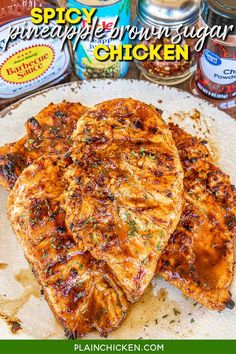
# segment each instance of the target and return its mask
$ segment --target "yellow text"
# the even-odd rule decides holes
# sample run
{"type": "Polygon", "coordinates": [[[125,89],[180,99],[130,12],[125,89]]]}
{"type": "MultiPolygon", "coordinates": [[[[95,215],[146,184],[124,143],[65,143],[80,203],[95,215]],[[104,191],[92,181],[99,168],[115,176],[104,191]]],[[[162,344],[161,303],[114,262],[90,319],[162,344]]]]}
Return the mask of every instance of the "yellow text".
{"type": "Polygon", "coordinates": [[[32,23],[37,25],[42,24],[47,24],[52,20],[56,19],[55,20],[57,24],[67,24],[65,23],[74,24],[79,24],[83,18],[86,22],[89,26],[92,22],[93,17],[96,11],[96,8],[92,8],[89,10],[85,8],[83,8],[80,10],[76,8],[68,8],[70,9],[62,8],[36,8],[38,7],[31,9],[31,19],[32,23]]]}
{"type": "Polygon", "coordinates": [[[147,46],[143,44],[139,44],[134,46],[130,44],[114,46],[116,45],[112,45],[109,46],[101,44],[96,46],[94,50],[94,56],[97,60],[102,61],[110,60],[113,61],[131,61],[134,59],[140,61],[148,60],[155,61],[153,60],[164,61],[178,61],[182,59],[186,60],[186,61],[190,60],[189,55],[189,46],[187,45],[182,46],[179,44],[164,44],[154,45],[147,46]]]}

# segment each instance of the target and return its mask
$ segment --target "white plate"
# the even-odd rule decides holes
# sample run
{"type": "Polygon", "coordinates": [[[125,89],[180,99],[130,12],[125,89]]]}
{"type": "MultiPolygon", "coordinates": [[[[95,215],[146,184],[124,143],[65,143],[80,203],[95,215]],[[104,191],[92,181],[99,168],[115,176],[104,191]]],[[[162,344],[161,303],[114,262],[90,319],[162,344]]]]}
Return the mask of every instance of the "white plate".
{"type": "MultiPolygon", "coordinates": [[[[170,116],[189,132],[208,138],[215,153],[217,149],[217,162],[223,170],[231,176],[232,183],[236,184],[236,166],[235,162],[236,140],[236,121],[206,102],[173,88],[162,87],[143,81],[121,80],[115,81],[99,80],[81,83],[72,83],[47,90],[27,98],[12,106],[0,114],[0,139],[0,145],[14,141],[24,135],[24,122],[30,117],[35,115],[51,102],[57,103],[66,100],[73,102],[80,102],[85,105],[91,106],[102,101],[118,97],[132,97],[156,106],[164,111],[163,117],[167,120],[170,116]],[[190,118],[190,113],[194,108],[201,112],[200,122],[190,118]]],[[[181,292],[161,279],[156,278],[154,292],[151,285],[141,300],[130,309],[128,317],[119,329],[110,334],[109,338],[133,339],[137,338],[166,339],[177,339],[181,338],[198,339],[209,339],[213,338],[222,339],[236,338],[236,310],[226,310],[220,313],[206,309],[183,296],[181,292]],[[175,317],[174,309],[181,313],[175,317]]],[[[0,317],[5,316],[5,320],[0,320],[0,339],[17,338],[64,338],[63,329],[57,324],[44,299],[39,293],[39,287],[33,278],[19,246],[12,231],[6,216],[6,202],[8,193],[0,189],[0,317]],[[7,316],[21,321],[22,329],[13,335],[9,329],[7,322],[7,316]],[[6,264],[5,269],[2,264],[6,264]]],[[[235,278],[231,288],[234,300],[236,300],[236,283],[235,278]]],[[[94,332],[86,338],[97,338],[98,334],[94,332]]]]}

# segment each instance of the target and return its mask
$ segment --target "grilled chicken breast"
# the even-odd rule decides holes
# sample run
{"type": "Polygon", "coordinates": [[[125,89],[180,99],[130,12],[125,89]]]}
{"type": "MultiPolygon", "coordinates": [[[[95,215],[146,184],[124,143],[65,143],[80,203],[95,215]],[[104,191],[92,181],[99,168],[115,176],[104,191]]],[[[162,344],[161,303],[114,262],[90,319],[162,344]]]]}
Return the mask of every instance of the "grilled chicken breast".
{"type": "Polygon", "coordinates": [[[54,154],[62,154],[68,151],[68,150],[72,144],[71,135],[75,128],[78,120],[85,112],[88,109],[79,103],[72,103],[64,102],[59,104],[51,104],[44,109],[35,117],[30,118],[26,123],[26,135],[16,143],[7,144],[4,146],[0,147],[0,184],[7,190],[11,190],[22,171],[35,160],[43,155],[54,154]]]}
{"type": "Polygon", "coordinates": [[[73,136],[74,143],[71,156],[73,160],[73,164],[67,168],[66,176],[68,185],[65,198],[66,221],[69,229],[78,242],[82,241],[86,250],[90,251],[94,258],[105,261],[118,279],[121,286],[130,302],[137,301],[149,284],[155,272],[156,264],[171,234],[175,229],[181,215],[183,202],[183,173],[178,154],[171,134],[161,117],[155,108],[135,100],[129,99],[116,99],[99,104],[85,114],[78,122],[77,128],[73,136]]]}
{"type": "Polygon", "coordinates": [[[65,328],[67,336],[73,338],[83,336],[95,327],[103,336],[118,327],[125,317],[128,304],[123,291],[105,262],[95,260],[89,252],[84,252],[79,243],[75,242],[65,223],[65,213],[61,206],[65,185],[64,172],[70,161],[56,156],[43,157],[36,161],[21,174],[9,196],[8,205],[8,215],[15,233],[36,276],[43,289],[45,296],[55,316],[65,328]]]}
{"type": "Polygon", "coordinates": [[[210,309],[217,310],[223,310],[226,306],[233,307],[229,287],[231,283],[233,274],[233,237],[236,231],[236,195],[234,187],[230,183],[229,177],[225,174],[213,163],[205,142],[188,134],[177,126],[171,124],[170,128],[179,153],[185,174],[184,185],[186,204],[179,223],[168,244],[158,262],[157,273],[163,276],[166,280],[180,289],[186,295],[210,309]]]}

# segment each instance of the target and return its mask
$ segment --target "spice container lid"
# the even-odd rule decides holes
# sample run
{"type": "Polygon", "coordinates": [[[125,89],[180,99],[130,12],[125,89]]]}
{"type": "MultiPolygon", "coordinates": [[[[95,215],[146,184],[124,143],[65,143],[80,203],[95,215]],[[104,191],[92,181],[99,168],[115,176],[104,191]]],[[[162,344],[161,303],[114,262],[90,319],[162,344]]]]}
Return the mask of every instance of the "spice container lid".
{"type": "Polygon", "coordinates": [[[203,18],[204,22],[206,22],[209,27],[213,27],[215,25],[228,25],[226,26],[234,25],[234,30],[230,33],[232,34],[236,34],[236,1],[234,0],[208,0],[206,1],[202,1],[201,8],[200,13],[201,11],[201,17],[203,18]]]}
{"type": "Polygon", "coordinates": [[[174,29],[180,25],[186,26],[192,24],[193,24],[197,21],[199,12],[199,0],[143,0],[138,0],[138,15],[141,20],[149,25],[156,26],[167,26],[174,29]]]}

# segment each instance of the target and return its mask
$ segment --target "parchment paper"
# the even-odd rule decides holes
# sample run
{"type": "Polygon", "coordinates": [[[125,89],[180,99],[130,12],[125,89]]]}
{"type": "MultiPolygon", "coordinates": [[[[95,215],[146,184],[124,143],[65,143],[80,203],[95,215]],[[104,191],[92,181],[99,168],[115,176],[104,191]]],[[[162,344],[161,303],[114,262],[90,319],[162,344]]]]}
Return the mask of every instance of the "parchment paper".
{"type": "MultiPolygon", "coordinates": [[[[82,84],[74,83],[51,89],[26,99],[14,105],[0,116],[0,145],[14,141],[24,135],[24,122],[51,102],[59,102],[63,100],[78,101],[85,105],[91,106],[104,100],[119,97],[131,97],[154,105],[163,110],[165,119],[176,121],[189,132],[203,136],[210,141],[210,145],[220,167],[231,176],[232,183],[236,185],[236,166],[235,162],[236,140],[236,123],[233,119],[204,101],[198,99],[185,92],[181,92],[175,89],[161,87],[142,81],[136,81],[120,80],[116,81],[102,80],[103,81],[86,82],[82,84]],[[200,120],[196,119],[196,110],[201,113],[200,120]]],[[[170,339],[188,338],[193,339],[203,338],[208,339],[214,338],[221,339],[236,338],[236,310],[226,310],[220,313],[206,309],[183,296],[181,292],[159,277],[153,280],[154,289],[151,285],[141,300],[130,309],[127,319],[118,330],[110,334],[108,338],[135,339],[135,338],[170,339]]],[[[28,338],[32,339],[49,338],[64,338],[64,331],[54,318],[29,268],[22,251],[16,240],[6,216],[6,202],[8,193],[0,189],[0,333],[0,339],[13,339],[28,338]],[[12,328],[16,333],[12,334],[12,328]]],[[[236,282],[234,278],[231,290],[233,299],[236,300],[236,282]]],[[[91,333],[87,338],[99,338],[98,333],[91,333]]]]}

